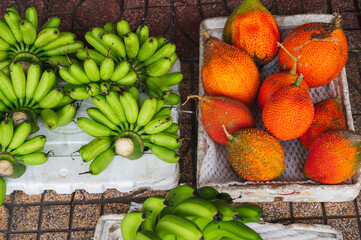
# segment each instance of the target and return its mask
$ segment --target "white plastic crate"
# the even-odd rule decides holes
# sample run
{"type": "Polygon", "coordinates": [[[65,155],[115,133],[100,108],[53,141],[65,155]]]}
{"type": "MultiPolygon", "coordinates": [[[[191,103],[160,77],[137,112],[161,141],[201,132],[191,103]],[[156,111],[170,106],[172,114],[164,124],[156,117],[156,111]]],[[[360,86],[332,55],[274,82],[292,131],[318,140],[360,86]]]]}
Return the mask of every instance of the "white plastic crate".
{"type": "MultiPolygon", "coordinates": [[[[303,166],[307,156],[307,152],[301,145],[298,139],[287,141],[280,141],[285,151],[285,159],[286,167],[284,172],[281,177],[273,181],[265,182],[256,182],[246,181],[238,176],[232,168],[229,162],[226,147],[216,143],[207,135],[201,122],[201,112],[199,117],[197,166],[197,183],[198,187],[208,185],[215,187],[220,191],[229,192],[236,202],[265,202],[272,201],[276,198],[280,198],[285,201],[304,202],[323,202],[328,201],[332,202],[349,201],[356,198],[361,188],[359,172],[350,179],[342,183],[335,185],[328,185],[317,183],[306,178],[302,172],[303,166]]],[[[332,97],[340,96],[347,124],[347,129],[354,130],[345,67],[337,78],[328,84],[319,88],[310,89],[310,95],[313,101],[316,102],[332,97]]],[[[281,31],[283,40],[291,30],[302,24],[310,22],[330,22],[334,19],[334,15],[320,14],[306,14],[308,15],[276,16],[275,17],[281,31]]],[[[218,17],[206,19],[200,24],[200,49],[199,94],[204,96],[205,92],[201,80],[201,71],[204,55],[204,39],[203,31],[206,30],[210,35],[222,39],[223,28],[227,18],[225,17],[218,17]]],[[[272,74],[280,71],[276,57],[272,62],[266,65],[260,72],[261,82],[267,77],[272,74]]],[[[257,103],[255,103],[252,112],[255,118],[257,127],[265,130],[264,126],[262,122],[261,113],[257,103]]]]}
{"type": "MultiPolygon", "coordinates": [[[[72,193],[77,189],[83,189],[90,193],[103,193],[106,189],[113,188],[123,192],[127,192],[142,188],[149,188],[155,190],[168,190],[173,188],[178,185],[179,177],[179,163],[170,164],[160,160],[148,151],[140,158],[136,160],[129,160],[117,155],[106,169],[98,175],[84,174],[79,176],[79,173],[88,171],[89,163],[84,163],[81,158],[79,153],[76,152],[81,146],[90,142],[93,138],[84,132],[73,122],[63,127],[59,127],[51,131],[47,129],[43,122],[39,120],[40,131],[30,136],[43,135],[47,136],[47,141],[44,147],[44,152],[52,150],[54,153],[45,164],[34,166],[28,166],[24,175],[17,179],[6,178],[7,194],[9,194],[16,190],[21,190],[28,194],[40,194],[46,189],[54,190],[60,194],[72,193]]],[[[85,109],[94,106],[90,98],[83,101],[75,116],[75,120],[79,117],[88,117],[85,109]]],[[[178,123],[178,115],[177,108],[173,106],[171,115],[174,122],[178,123]]],[[[180,62],[178,59],[170,71],[171,72],[181,72],[180,62]]],[[[179,94],[178,85],[170,87],[171,91],[179,94]]],[[[141,92],[141,96],[142,102],[145,98],[146,94],[141,92]]]]}

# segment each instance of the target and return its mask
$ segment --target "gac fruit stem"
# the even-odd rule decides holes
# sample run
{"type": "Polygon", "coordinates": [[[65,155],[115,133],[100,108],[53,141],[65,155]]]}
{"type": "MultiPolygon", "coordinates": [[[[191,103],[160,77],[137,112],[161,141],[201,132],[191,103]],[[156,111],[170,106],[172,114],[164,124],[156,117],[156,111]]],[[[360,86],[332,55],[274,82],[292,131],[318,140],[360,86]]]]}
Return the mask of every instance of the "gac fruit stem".
{"type": "Polygon", "coordinates": [[[278,46],[280,47],[293,59],[294,63],[294,64],[292,68],[289,72],[291,75],[297,75],[297,71],[296,73],[297,67],[297,62],[300,57],[301,56],[296,57],[291,54],[281,43],[277,42],[278,46]]]}
{"type": "Polygon", "coordinates": [[[341,19],[341,15],[337,12],[335,14],[334,12],[335,18],[335,26],[337,29],[340,28],[341,19]]]}
{"type": "Polygon", "coordinates": [[[183,106],[187,103],[189,99],[196,98],[200,100],[204,99],[203,98],[202,96],[196,95],[191,95],[187,96],[187,97],[186,101],[181,105],[183,106]]]}
{"type": "Polygon", "coordinates": [[[222,125],[224,132],[229,140],[233,140],[233,136],[228,132],[224,124],[222,125]]]}
{"type": "Polygon", "coordinates": [[[209,39],[211,37],[209,33],[205,30],[203,30],[203,33],[206,39],[209,39]]]}
{"type": "Polygon", "coordinates": [[[303,75],[301,73],[292,85],[298,87],[300,87],[300,84],[303,79],[303,75]]]}

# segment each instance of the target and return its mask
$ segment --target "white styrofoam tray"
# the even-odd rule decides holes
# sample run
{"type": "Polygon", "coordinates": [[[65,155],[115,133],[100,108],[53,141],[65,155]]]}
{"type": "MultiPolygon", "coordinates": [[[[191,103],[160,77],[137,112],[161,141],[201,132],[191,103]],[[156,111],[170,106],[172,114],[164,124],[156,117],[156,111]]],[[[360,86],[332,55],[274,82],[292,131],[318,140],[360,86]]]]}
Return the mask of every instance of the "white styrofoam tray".
{"type": "MultiPolygon", "coordinates": [[[[295,224],[285,225],[273,223],[246,223],[246,225],[253,229],[261,236],[263,240],[333,240],[342,240],[343,238],[342,234],[337,230],[328,225],[314,224],[295,224]]],[[[120,224],[125,214],[111,214],[109,215],[103,215],[98,219],[94,235],[94,240],[122,240],[120,228],[120,224]]],[[[138,210],[141,208],[141,204],[132,203],[131,207],[129,211],[138,210]]]]}
{"type": "MultiPolygon", "coordinates": [[[[254,182],[246,181],[238,176],[232,168],[229,162],[226,147],[215,143],[206,133],[202,124],[199,124],[198,133],[197,174],[197,187],[208,185],[215,187],[220,191],[224,191],[230,193],[235,202],[267,202],[279,198],[285,201],[304,202],[328,202],[350,201],[356,198],[361,188],[361,176],[359,172],[350,179],[342,183],[335,185],[328,185],[317,183],[306,178],[302,172],[303,166],[307,156],[307,151],[303,148],[298,139],[287,141],[280,141],[285,151],[285,158],[286,168],[281,177],[273,181],[263,182],[254,182]]],[[[321,87],[310,89],[310,95],[314,103],[332,97],[340,96],[348,129],[354,130],[345,67],[337,78],[330,83],[321,87]]],[[[334,15],[322,14],[300,14],[302,15],[282,16],[275,16],[282,35],[283,40],[291,30],[302,24],[310,22],[330,22],[334,19],[334,15]]],[[[200,24],[200,34],[199,95],[205,94],[201,80],[201,71],[204,55],[204,42],[205,40],[203,32],[205,30],[212,36],[222,39],[223,28],[227,18],[225,17],[218,17],[206,19],[200,24]]],[[[267,77],[272,74],[280,71],[277,56],[273,61],[265,66],[260,72],[261,83],[267,77]]],[[[262,120],[261,113],[257,103],[255,103],[252,112],[255,118],[257,127],[265,130],[262,120]]],[[[201,112],[199,118],[201,123],[201,112]]]]}
{"type": "MultiPolygon", "coordinates": [[[[170,164],[160,160],[148,151],[140,158],[136,160],[129,160],[117,155],[106,169],[98,175],[84,174],[79,176],[79,173],[88,171],[89,163],[84,163],[77,151],[81,146],[90,142],[93,138],[84,132],[73,122],[63,127],[59,127],[51,131],[47,129],[42,120],[37,121],[41,130],[31,136],[44,135],[48,138],[44,148],[44,152],[52,150],[55,154],[50,156],[48,160],[45,164],[34,166],[28,166],[24,175],[17,179],[6,178],[7,194],[9,194],[16,190],[21,190],[28,194],[40,194],[46,189],[54,190],[60,194],[71,193],[78,189],[83,189],[90,193],[101,193],[110,188],[116,189],[122,192],[127,192],[141,188],[150,188],[154,190],[168,190],[178,185],[179,177],[179,163],[170,164]]],[[[75,120],[79,117],[88,117],[85,109],[94,106],[90,98],[80,102],[80,107],[76,112],[75,120]]],[[[178,123],[178,116],[177,107],[173,107],[171,115],[174,122],[178,123]]],[[[180,62],[178,59],[170,71],[171,72],[180,72],[180,62]]],[[[172,92],[179,93],[178,86],[169,87],[172,92]]],[[[145,99],[146,95],[141,92],[141,97],[142,101],[145,99]]]]}

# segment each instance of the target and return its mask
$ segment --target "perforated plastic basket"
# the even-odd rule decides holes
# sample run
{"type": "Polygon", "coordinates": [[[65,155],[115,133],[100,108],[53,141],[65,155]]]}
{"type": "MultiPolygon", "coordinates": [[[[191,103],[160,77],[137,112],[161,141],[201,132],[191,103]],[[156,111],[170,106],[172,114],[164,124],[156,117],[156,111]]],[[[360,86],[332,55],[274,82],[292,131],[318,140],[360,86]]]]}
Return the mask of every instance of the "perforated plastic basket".
{"type": "MultiPolygon", "coordinates": [[[[307,179],[302,172],[303,166],[307,156],[307,151],[301,145],[298,139],[287,141],[280,141],[285,151],[285,159],[286,167],[284,172],[281,177],[273,181],[265,182],[251,182],[240,178],[234,171],[229,163],[226,148],[214,142],[207,134],[204,129],[202,124],[199,124],[198,133],[197,176],[197,183],[198,187],[208,185],[216,187],[221,191],[225,191],[231,194],[237,202],[257,202],[272,201],[276,198],[280,198],[286,201],[291,201],[300,202],[304,201],[325,202],[349,201],[356,198],[361,188],[360,181],[360,172],[344,182],[336,185],[327,185],[318,183],[307,179]]],[[[347,124],[347,129],[354,130],[345,67],[337,78],[328,84],[319,88],[310,89],[310,95],[314,103],[333,97],[340,96],[347,124]]],[[[334,19],[334,15],[316,14],[307,14],[309,15],[275,16],[281,32],[283,40],[291,30],[300,25],[310,22],[330,22],[334,19]]],[[[204,55],[204,39],[203,31],[206,30],[210,35],[222,39],[223,28],[226,21],[226,17],[218,17],[204,20],[200,26],[200,71],[199,94],[204,96],[205,92],[201,80],[201,71],[204,55]]],[[[261,81],[272,74],[280,71],[276,58],[262,69],[260,73],[261,81]]],[[[256,127],[265,130],[261,116],[261,112],[256,103],[252,109],[256,122],[256,127]]],[[[199,118],[201,123],[201,112],[199,118]]]]}

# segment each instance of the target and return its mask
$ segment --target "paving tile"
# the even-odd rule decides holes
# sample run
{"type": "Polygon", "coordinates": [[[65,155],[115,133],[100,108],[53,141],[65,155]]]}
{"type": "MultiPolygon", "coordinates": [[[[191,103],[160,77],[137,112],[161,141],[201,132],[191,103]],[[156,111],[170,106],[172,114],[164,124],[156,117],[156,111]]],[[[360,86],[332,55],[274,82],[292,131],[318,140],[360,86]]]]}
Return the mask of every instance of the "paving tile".
{"type": "Polygon", "coordinates": [[[0,230],[7,230],[8,226],[9,216],[9,211],[5,205],[1,205],[3,206],[0,206],[0,230]]]}
{"type": "Polygon", "coordinates": [[[358,17],[356,12],[348,12],[344,13],[341,13],[341,27],[344,29],[350,29],[359,28],[360,26],[358,22],[358,17]]]}
{"type": "Polygon", "coordinates": [[[90,228],[95,227],[97,221],[100,216],[101,205],[99,204],[86,204],[84,205],[75,205],[74,208],[72,225],[71,227],[72,229],[77,228],[90,228]]]}
{"type": "Polygon", "coordinates": [[[297,14],[301,12],[300,9],[300,5],[298,0],[294,1],[282,0],[278,0],[276,4],[277,4],[277,10],[276,14],[279,15],[290,15],[297,14]]]}
{"type": "Polygon", "coordinates": [[[117,2],[113,0],[109,0],[99,1],[94,0],[90,1],[85,1],[80,4],[77,9],[76,14],[76,19],[82,24],[89,27],[102,26],[106,23],[116,19],[120,8],[117,2]]]}
{"type": "Polygon", "coordinates": [[[109,214],[118,214],[127,213],[129,211],[130,205],[131,204],[115,203],[108,203],[104,204],[104,215],[109,214]]]}
{"type": "Polygon", "coordinates": [[[287,202],[280,201],[277,201],[273,202],[268,202],[260,203],[260,205],[262,208],[264,212],[265,216],[264,221],[267,222],[283,219],[287,218],[291,218],[290,213],[289,203],[287,202]]]}
{"type": "Polygon", "coordinates": [[[328,216],[349,216],[356,215],[355,206],[354,202],[352,201],[350,202],[346,202],[324,203],[326,214],[328,216]]]}
{"type": "Polygon", "coordinates": [[[297,203],[292,203],[293,215],[295,218],[302,217],[318,217],[322,216],[322,207],[320,203],[312,203],[314,202],[309,203],[305,203],[299,202],[301,203],[295,202],[297,203]]]}
{"type": "Polygon", "coordinates": [[[4,233],[0,233],[0,240],[5,240],[6,238],[6,234],[4,233]]]}
{"type": "Polygon", "coordinates": [[[355,131],[359,133],[361,132],[361,115],[353,115],[354,125],[355,131]]]}
{"type": "Polygon", "coordinates": [[[53,190],[46,190],[44,193],[44,202],[55,202],[70,203],[72,199],[72,194],[59,194],[53,190]]]}
{"type": "Polygon", "coordinates": [[[353,0],[341,0],[343,1],[335,0],[331,0],[331,3],[333,11],[336,11],[343,12],[344,10],[348,10],[355,9],[354,7],[353,0]]]}
{"type": "Polygon", "coordinates": [[[323,13],[327,12],[328,8],[327,3],[327,1],[321,0],[303,0],[304,10],[305,13],[323,13]]]}
{"type": "Polygon", "coordinates": [[[14,202],[15,204],[26,203],[40,203],[42,195],[30,195],[25,193],[21,191],[15,191],[15,195],[14,202]]]}
{"type": "Polygon", "coordinates": [[[348,43],[349,50],[356,49],[361,49],[361,37],[360,39],[361,34],[361,30],[348,30],[350,31],[345,31],[345,33],[348,43]]]}
{"type": "Polygon", "coordinates": [[[66,232],[51,232],[47,233],[42,233],[40,236],[40,240],[64,240],[68,239],[68,233],[66,232]]]}
{"type": "Polygon", "coordinates": [[[297,219],[293,221],[295,222],[294,223],[310,224],[324,224],[324,221],[321,219],[297,219]]]}
{"type": "Polygon", "coordinates": [[[158,7],[156,8],[149,8],[148,11],[146,18],[143,24],[147,25],[149,29],[149,35],[152,36],[156,36],[156,37],[164,34],[170,28],[169,23],[169,21],[164,21],[164,19],[169,19],[172,15],[172,11],[170,7],[158,7]]]}
{"type": "Polygon", "coordinates": [[[10,234],[10,240],[36,240],[37,238],[37,234],[35,233],[25,233],[23,234],[10,234]]]}
{"type": "Polygon", "coordinates": [[[71,239],[74,240],[92,240],[94,236],[94,231],[75,231],[77,232],[72,232],[71,235],[71,239]]]}
{"type": "MultiPolygon", "coordinates": [[[[203,17],[208,18],[223,16],[229,16],[230,12],[227,11],[227,8],[225,8],[225,5],[221,4],[213,4],[209,5],[201,5],[201,9],[198,10],[203,12],[203,17]]],[[[186,12],[189,10],[185,10],[186,12]]]]}
{"type": "MultiPolygon", "coordinates": [[[[49,5],[49,9],[48,13],[54,15],[58,13],[71,13],[73,12],[80,1],[81,0],[53,0],[49,5]]],[[[88,0],[87,2],[89,2],[88,0]]]]}
{"type": "Polygon", "coordinates": [[[337,230],[341,231],[344,240],[353,240],[360,239],[360,235],[358,229],[357,219],[355,218],[347,218],[343,219],[329,219],[327,223],[327,224],[331,226],[337,230]]]}
{"type": "Polygon", "coordinates": [[[13,215],[11,224],[11,228],[10,226],[12,232],[21,231],[36,231],[38,228],[38,223],[40,210],[40,206],[24,206],[26,207],[20,206],[15,206],[13,210],[13,215]]]}
{"type": "Polygon", "coordinates": [[[121,17],[122,20],[126,20],[129,23],[132,30],[133,31],[142,23],[145,16],[145,12],[144,8],[140,9],[126,9],[121,17]]]}
{"type": "Polygon", "coordinates": [[[44,231],[50,230],[67,229],[69,228],[70,210],[70,206],[68,205],[56,205],[54,206],[44,206],[43,209],[42,217],[41,230],[46,230],[44,231]]]}
{"type": "Polygon", "coordinates": [[[101,200],[102,196],[102,194],[100,193],[89,193],[86,191],[82,189],[80,189],[75,191],[74,201],[77,202],[82,202],[92,200],[101,200]]]}

